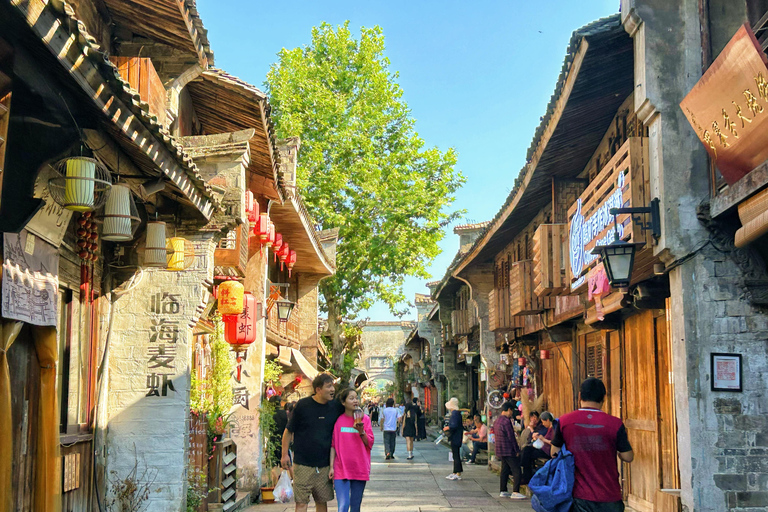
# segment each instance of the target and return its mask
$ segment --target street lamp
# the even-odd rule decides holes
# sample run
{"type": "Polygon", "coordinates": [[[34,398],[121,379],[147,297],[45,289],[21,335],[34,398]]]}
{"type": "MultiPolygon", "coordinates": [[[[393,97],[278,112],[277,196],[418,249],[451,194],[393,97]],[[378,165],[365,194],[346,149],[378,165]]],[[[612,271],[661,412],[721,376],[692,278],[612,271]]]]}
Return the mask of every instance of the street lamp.
{"type": "Polygon", "coordinates": [[[285,300],[277,301],[277,312],[279,321],[284,323],[288,321],[290,317],[292,311],[295,306],[295,303],[285,300]]]}
{"type": "Polygon", "coordinates": [[[614,241],[607,245],[597,246],[592,250],[592,254],[600,256],[605,268],[606,274],[610,285],[615,288],[628,288],[631,280],[635,254],[638,248],[644,247],[645,242],[633,243],[620,240],[618,233],[616,216],[620,214],[629,214],[633,222],[637,224],[642,231],[650,230],[654,239],[657,240],[660,236],[660,225],[659,198],[653,198],[650,207],[624,208],[613,208],[608,212],[614,216],[614,241]],[[643,223],[641,214],[650,214],[649,222],[643,223]]]}

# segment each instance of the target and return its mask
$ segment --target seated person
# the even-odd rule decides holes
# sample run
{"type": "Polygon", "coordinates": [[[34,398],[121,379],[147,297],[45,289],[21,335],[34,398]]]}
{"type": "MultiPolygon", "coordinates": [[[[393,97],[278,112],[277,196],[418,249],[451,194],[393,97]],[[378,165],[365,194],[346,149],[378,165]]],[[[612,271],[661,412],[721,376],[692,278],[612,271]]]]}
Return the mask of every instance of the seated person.
{"type": "Polygon", "coordinates": [[[473,444],[472,454],[468,462],[471,464],[476,464],[476,457],[480,450],[488,450],[488,444],[487,440],[488,434],[488,428],[482,421],[481,417],[479,415],[475,415],[474,420],[474,429],[469,433],[469,437],[473,444]]]}
{"type": "Polygon", "coordinates": [[[550,459],[551,441],[554,437],[554,419],[551,413],[547,412],[542,413],[540,419],[538,413],[534,411],[530,415],[529,427],[531,444],[524,447],[521,452],[521,464],[523,471],[522,484],[527,485],[533,475],[533,467],[535,460],[541,458],[546,459],[550,459]],[[540,439],[543,443],[542,448],[535,448],[532,443],[540,439]]]}

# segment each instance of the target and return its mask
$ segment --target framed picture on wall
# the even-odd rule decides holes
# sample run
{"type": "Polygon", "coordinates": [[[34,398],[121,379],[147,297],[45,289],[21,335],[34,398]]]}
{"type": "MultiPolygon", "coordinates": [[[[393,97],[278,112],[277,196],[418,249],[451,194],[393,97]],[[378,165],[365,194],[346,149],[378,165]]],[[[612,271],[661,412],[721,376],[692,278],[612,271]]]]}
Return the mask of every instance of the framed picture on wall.
{"type": "Polygon", "coordinates": [[[742,392],[742,358],[741,354],[716,353],[711,353],[711,387],[712,391],[727,391],[742,392]]]}

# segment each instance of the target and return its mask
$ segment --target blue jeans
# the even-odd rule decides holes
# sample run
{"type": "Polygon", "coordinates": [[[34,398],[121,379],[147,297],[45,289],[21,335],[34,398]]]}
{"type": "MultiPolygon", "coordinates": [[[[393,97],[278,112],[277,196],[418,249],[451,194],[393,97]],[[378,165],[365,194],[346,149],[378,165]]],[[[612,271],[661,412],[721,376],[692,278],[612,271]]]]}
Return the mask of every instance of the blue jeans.
{"type": "Polygon", "coordinates": [[[363,495],[367,481],[359,480],[336,479],[334,482],[337,502],[338,512],[360,512],[363,495]]]}

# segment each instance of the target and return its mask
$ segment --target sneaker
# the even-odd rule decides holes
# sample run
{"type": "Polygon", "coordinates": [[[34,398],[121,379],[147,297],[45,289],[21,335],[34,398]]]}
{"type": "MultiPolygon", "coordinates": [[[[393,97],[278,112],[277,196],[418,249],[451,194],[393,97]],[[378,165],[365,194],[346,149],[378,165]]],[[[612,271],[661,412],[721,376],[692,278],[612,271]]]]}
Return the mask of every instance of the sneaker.
{"type": "Polygon", "coordinates": [[[528,498],[526,496],[522,494],[517,492],[513,492],[510,496],[511,499],[516,500],[524,500],[528,498]]]}
{"type": "Polygon", "coordinates": [[[462,480],[462,477],[459,475],[455,475],[455,478],[452,480],[458,480],[456,481],[462,480]]]}
{"type": "Polygon", "coordinates": [[[507,498],[511,497],[511,493],[507,492],[500,492],[499,497],[506,498],[507,498]]]}
{"type": "Polygon", "coordinates": [[[408,455],[407,460],[411,460],[415,457],[412,455],[410,456],[409,457],[408,455]]]}
{"type": "Polygon", "coordinates": [[[452,473],[452,474],[449,475],[445,477],[446,479],[450,480],[454,480],[456,476],[456,475],[452,473]]]}

